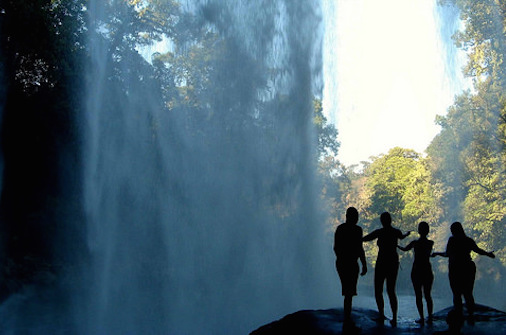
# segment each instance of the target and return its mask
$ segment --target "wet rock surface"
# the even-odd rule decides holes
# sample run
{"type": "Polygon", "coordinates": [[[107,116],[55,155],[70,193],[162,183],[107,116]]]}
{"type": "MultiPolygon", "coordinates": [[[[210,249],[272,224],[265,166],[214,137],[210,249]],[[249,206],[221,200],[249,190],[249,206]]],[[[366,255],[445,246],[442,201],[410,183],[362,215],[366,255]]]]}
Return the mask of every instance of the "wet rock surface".
{"type": "MultiPolygon", "coordinates": [[[[344,326],[342,309],[312,310],[303,310],[286,316],[279,320],[263,326],[252,332],[251,335],[292,334],[311,334],[315,335],[348,334],[448,334],[456,334],[448,332],[447,315],[453,308],[449,307],[434,314],[434,320],[432,324],[420,325],[412,319],[399,318],[397,327],[392,327],[387,319],[383,324],[375,321],[379,315],[376,311],[368,309],[354,308],[352,317],[357,328],[344,326]]],[[[461,334],[476,334],[481,335],[506,334],[506,313],[483,305],[477,305],[473,320],[466,319],[461,329],[461,334]]]]}

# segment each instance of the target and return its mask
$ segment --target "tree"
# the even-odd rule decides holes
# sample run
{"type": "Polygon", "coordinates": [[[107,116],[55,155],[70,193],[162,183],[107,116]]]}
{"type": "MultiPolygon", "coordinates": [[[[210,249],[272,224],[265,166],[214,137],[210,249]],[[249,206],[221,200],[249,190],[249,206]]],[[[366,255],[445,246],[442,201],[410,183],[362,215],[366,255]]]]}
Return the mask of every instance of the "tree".
{"type": "Polygon", "coordinates": [[[352,191],[352,181],[355,175],[353,168],[349,168],[340,163],[337,157],[340,144],[338,141],[338,134],[337,130],[333,124],[329,123],[323,112],[322,101],[314,98],[313,103],[314,112],[313,119],[313,123],[316,133],[316,158],[318,166],[318,172],[321,188],[321,192],[320,196],[327,215],[327,225],[331,230],[342,221],[343,214],[350,205],[350,198],[352,191]]]}
{"type": "Polygon", "coordinates": [[[21,284],[34,281],[41,272],[58,272],[76,259],[75,247],[84,244],[84,237],[79,232],[80,211],[79,207],[80,187],[73,182],[80,174],[79,163],[79,129],[74,115],[82,110],[81,92],[85,83],[82,68],[85,52],[85,12],[84,1],[77,0],[59,1],[40,0],[32,1],[15,1],[5,0],[0,5],[0,62],[2,66],[0,95],[2,118],[3,181],[0,207],[2,242],[3,278],[8,284],[3,283],[1,296],[8,293],[3,289],[14,290],[21,284]],[[72,212],[77,226],[68,225],[66,221],[72,212]],[[71,170],[65,166],[77,166],[71,170]]]}
{"type": "Polygon", "coordinates": [[[325,158],[327,156],[337,156],[340,144],[337,139],[338,137],[338,132],[333,124],[329,123],[323,112],[322,102],[318,98],[313,100],[314,111],[314,115],[313,122],[315,126],[316,130],[316,136],[318,141],[317,146],[317,150],[319,159],[325,158]]]}
{"type": "Polygon", "coordinates": [[[434,140],[428,150],[433,173],[441,187],[447,220],[452,216],[462,217],[464,221],[472,225],[473,229],[470,233],[482,246],[498,250],[497,255],[506,265],[506,255],[504,229],[506,221],[506,209],[504,201],[506,186],[505,172],[506,168],[506,97],[505,93],[506,75],[505,69],[506,39],[504,35],[504,29],[506,21],[506,6],[505,2],[484,0],[475,1],[463,0],[442,1],[457,6],[465,23],[464,30],[457,33],[454,37],[456,44],[468,52],[468,62],[464,70],[465,75],[473,78],[474,92],[465,92],[456,98],[454,105],[449,108],[447,115],[437,119],[442,128],[441,132],[434,140]]]}
{"type": "Polygon", "coordinates": [[[437,200],[436,192],[431,184],[431,176],[426,163],[419,154],[411,150],[397,147],[392,149],[385,155],[375,158],[364,172],[367,179],[365,185],[370,195],[370,206],[368,210],[373,216],[367,219],[375,221],[381,212],[388,211],[403,230],[413,230],[417,222],[422,220],[433,222],[438,219],[437,200]]]}

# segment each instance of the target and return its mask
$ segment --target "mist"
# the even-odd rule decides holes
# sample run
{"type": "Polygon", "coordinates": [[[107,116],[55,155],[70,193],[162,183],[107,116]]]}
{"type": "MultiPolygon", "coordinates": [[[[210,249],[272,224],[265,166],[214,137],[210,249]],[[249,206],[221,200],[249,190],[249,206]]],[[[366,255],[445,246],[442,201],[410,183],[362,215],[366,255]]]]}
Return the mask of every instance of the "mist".
{"type": "MultiPolygon", "coordinates": [[[[318,54],[320,41],[319,6],[315,1],[250,2],[246,1],[207,1],[188,4],[185,9],[201,27],[206,27],[227,41],[226,60],[210,62],[211,77],[216,95],[207,97],[203,108],[186,111],[190,118],[177,109],[167,111],[160,104],[162,92],[139,77],[151,75],[139,54],[123,55],[122,63],[128,64],[117,78],[125,88],[118,93],[110,86],[111,66],[111,48],[100,34],[89,41],[92,52],[91,74],[83,132],[85,142],[83,184],[88,246],[91,262],[87,280],[90,284],[82,301],[76,301],[76,305],[87,307],[75,314],[87,316],[78,328],[84,333],[156,333],[163,329],[165,333],[245,333],[268,321],[297,309],[321,304],[328,292],[326,277],[332,272],[326,263],[325,237],[317,206],[316,182],[312,163],[314,136],[311,126],[313,96],[318,92],[321,67],[318,54]]],[[[90,2],[90,16],[100,32],[101,14],[107,7],[100,1],[90,2]]]]}

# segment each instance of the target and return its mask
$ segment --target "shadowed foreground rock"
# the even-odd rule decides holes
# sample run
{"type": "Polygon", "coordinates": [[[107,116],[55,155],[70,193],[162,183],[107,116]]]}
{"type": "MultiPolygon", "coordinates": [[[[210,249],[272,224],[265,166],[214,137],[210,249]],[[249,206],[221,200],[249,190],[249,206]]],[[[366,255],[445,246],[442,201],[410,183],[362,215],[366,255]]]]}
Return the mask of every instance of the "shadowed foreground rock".
{"type": "MultiPolygon", "coordinates": [[[[279,320],[263,326],[252,332],[251,335],[296,334],[326,335],[339,334],[444,334],[448,327],[446,321],[446,317],[451,308],[447,308],[438,312],[434,316],[434,323],[430,325],[421,326],[414,322],[414,320],[409,320],[400,318],[396,328],[392,328],[387,321],[383,325],[379,324],[374,321],[378,316],[378,312],[367,309],[353,309],[353,315],[356,325],[360,328],[359,331],[343,332],[343,309],[314,310],[305,310],[290,314],[279,320]]],[[[476,309],[474,324],[466,322],[462,328],[461,334],[472,334],[485,335],[506,334],[506,313],[483,305],[477,305],[476,309]]]]}

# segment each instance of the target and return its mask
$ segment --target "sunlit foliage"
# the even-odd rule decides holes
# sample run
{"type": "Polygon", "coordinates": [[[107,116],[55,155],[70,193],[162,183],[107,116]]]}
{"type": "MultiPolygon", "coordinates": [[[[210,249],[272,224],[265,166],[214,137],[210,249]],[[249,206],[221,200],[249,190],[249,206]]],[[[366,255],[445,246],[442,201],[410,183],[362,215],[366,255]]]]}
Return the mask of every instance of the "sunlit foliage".
{"type": "MultiPolygon", "coordinates": [[[[439,123],[442,127],[442,131],[434,140],[429,151],[432,158],[440,163],[433,166],[435,175],[439,176],[446,197],[456,198],[458,203],[444,210],[461,210],[453,216],[459,217],[473,229],[469,232],[483,247],[496,251],[503,264],[506,264],[506,236],[504,232],[506,225],[506,180],[505,176],[506,150],[506,135],[504,130],[506,125],[506,74],[505,70],[506,38],[504,33],[506,25],[506,4],[502,1],[494,1],[482,0],[478,1],[456,0],[444,2],[457,6],[461,13],[461,18],[465,24],[463,31],[457,33],[454,37],[456,44],[468,52],[468,61],[464,70],[465,74],[473,79],[474,91],[464,93],[456,98],[455,104],[449,109],[447,115],[439,118],[439,123]],[[455,176],[449,180],[447,176],[455,176]]],[[[448,204],[452,201],[448,199],[444,203],[448,204]]],[[[450,220],[448,212],[446,217],[450,220]]]]}
{"type": "Polygon", "coordinates": [[[334,226],[339,223],[347,206],[353,205],[358,208],[366,231],[379,227],[378,217],[381,212],[388,211],[392,213],[395,224],[404,230],[415,230],[417,222],[424,220],[431,224],[431,236],[436,242],[436,248],[444,249],[449,233],[449,225],[455,221],[463,222],[467,233],[477,241],[479,245],[488,250],[495,250],[500,262],[495,263],[493,277],[497,281],[506,264],[506,82],[506,5],[505,1],[485,0],[442,0],[439,5],[456,6],[459,10],[465,27],[454,36],[455,44],[467,51],[468,61],[463,71],[474,83],[473,89],[460,94],[444,116],[438,116],[436,122],[441,126],[441,130],[428,147],[426,157],[408,149],[394,148],[387,153],[363,163],[361,171],[356,167],[344,167],[337,160],[326,159],[320,166],[327,180],[323,195],[330,205],[334,219],[328,221],[334,226]]]}

